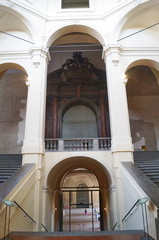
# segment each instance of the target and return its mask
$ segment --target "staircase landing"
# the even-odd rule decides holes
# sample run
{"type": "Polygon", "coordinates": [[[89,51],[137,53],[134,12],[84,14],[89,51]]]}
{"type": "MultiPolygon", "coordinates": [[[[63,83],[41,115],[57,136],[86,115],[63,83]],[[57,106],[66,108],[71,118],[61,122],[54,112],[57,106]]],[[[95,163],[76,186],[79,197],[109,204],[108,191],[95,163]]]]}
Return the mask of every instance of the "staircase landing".
{"type": "Polygon", "coordinates": [[[70,233],[68,232],[51,233],[47,232],[12,232],[10,236],[12,240],[140,240],[141,237],[144,236],[144,232],[139,230],[130,231],[132,230],[128,231],[113,231],[91,232],[80,232],[82,233],[72,232],[70,233]]]}

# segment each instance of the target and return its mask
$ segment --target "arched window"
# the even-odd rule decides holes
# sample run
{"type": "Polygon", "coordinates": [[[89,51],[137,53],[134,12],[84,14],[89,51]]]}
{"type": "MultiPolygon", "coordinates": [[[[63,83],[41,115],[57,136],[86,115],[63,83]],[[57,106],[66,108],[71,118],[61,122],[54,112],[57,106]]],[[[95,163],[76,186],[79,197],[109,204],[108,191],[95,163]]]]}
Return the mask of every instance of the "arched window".
{"type": "Polygon", "coordinates": [[[77,105],[68,109],[65,113],[63,117],[63,138],[82,138],[97,137],[97,124],[96,117],[93,111],[89,108],[85,106],[81,105],[77,105]]]}

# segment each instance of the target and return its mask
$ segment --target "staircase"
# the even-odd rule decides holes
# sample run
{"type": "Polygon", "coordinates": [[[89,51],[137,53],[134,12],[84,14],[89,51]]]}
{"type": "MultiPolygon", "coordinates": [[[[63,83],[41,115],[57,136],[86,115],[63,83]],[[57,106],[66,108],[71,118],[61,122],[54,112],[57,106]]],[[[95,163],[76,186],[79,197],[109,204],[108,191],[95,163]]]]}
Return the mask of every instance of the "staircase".
{"type": "MultiPolygon", "coordinates": [[[[140,230],[130,230],[128,231],[105,231],[99,232],[101,231],[95,232],[51,232],[53,233],[45,232],[16,232],[11,233],[10,238],[13,240],[140,240],[141,237],[144,236],[144,232],[140,230]]],[[[149,240],[153,240],[150,236],[149,240]]]]}
{"type": "Polygon", "coordinates": [[[159,151],[138,151],[134,152],[134,162],[137,168],[141,171],[154,183],[159,187],[159,151]]]}
{"type": "Polygon", "coordinates": [[[20,168],[22,164],[22,155],[20,154],[0,154],[0,186],[5,182],[19,169],[20,169],[20,168]]]}

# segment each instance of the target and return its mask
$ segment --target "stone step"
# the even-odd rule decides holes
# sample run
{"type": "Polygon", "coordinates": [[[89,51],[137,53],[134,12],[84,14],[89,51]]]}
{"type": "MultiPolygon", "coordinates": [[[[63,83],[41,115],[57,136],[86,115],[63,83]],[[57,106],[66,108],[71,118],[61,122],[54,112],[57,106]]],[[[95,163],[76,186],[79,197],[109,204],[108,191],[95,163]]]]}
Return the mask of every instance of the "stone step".
{"type": "Polygon", "coordinates": [[[5,182],[12,176],[13,176],[13,175],[22,165],[22,155],[20,154],[0,154],[0,184],[4,183],[5,182]]]}
{"type": "Polygon", "coordinates": [[[18,167],[14,168],[4,168],[6,167],[2,168],[0,166],[0,172],[6,172],[10,171],[11,172],[15,172],[13,171],[20,169],[18,167]]]}
{"type": "MultiPolygon", "coordinates": [[[[28,232],[24,233],[25,232],[14,232],[10,235],[12,240],[140,240],[141,237],[144,236],[144,232],[143,231],[131,230],[129,231],[113,231],[91,232],[79,232],[81,233],[73,232],[58,232],[54,233],[44,232],[36,232],[32,233],[28,232]]],[[[148,239],[152,240],[154,239],[150,238],[148,239]]]]}
{"type": "Polygon", "coordinates": [[[141,171],[155,184],[159,187],[159,151],[143,151],[139,152],[134,152],[134,162],[137,168],[141,171]]]}

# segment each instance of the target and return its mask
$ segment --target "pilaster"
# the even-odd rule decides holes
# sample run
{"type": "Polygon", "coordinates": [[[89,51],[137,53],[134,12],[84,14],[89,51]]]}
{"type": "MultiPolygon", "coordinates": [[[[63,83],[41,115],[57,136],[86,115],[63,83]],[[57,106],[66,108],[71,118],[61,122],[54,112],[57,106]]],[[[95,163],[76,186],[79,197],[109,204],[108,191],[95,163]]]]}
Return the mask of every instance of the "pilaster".
{"type": "MultiPolygon", "coordinates": [[[[44,148],[44,140],[45,118],[46,95],[47,73],[47,63],[49,59],[49,56],[47,50],[42,48],[32,48],[30,53],[31,57],[31,64],[29,76],[29,81],[27,82],[28,88],[27,108],[26,112],[25,135],[25,136],[23,144],[22,153],[28,155],[30,160],[30,155],[35,154],[43,154],[45,149],[44,148]]],[[[27,156],[24,157],[25,162],[32,161],[27,159],[27,156]]],[[[34,163],[35,161],[36,157],[33,161],[34,163]]]]}
{"type": "MultiPolygon", "coordinates": [[[[105,61],[106,66],[107,80],[108,95],[109,103],[110,121],[112,141],[112,149],[113,153],[126,152],[132,152],[133,150],[132,141],[130,132],[129,117],[128,111],[126,91],[124,73],[122,70],[121,59],[121,53],[122,49],[120,45],[110,45],[104,49],[103,53],[103,57],[105,61]]],[[[126,161],[132,160],[131,159],[131,155],[124,154],[123,156],[123,161],[124,159],[124,155],[126,156],[126,161]]]]}

